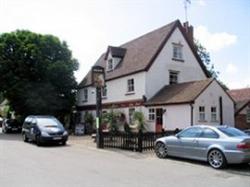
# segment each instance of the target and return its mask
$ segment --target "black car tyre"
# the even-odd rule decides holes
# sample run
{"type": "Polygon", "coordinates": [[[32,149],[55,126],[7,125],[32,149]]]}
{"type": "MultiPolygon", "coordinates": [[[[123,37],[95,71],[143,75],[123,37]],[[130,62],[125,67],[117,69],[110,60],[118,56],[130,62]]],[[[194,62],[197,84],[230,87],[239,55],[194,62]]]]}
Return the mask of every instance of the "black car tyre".
{"type": "Polygon", "coordinates": [[[28,142],[28,139],[25,133],[23,133],[22,136],[24,142],[28,142]]]}
{"type": "Polygon", "coordinates": [[[37,146],[41,146],[42,144],[39,136],[36,136],[36,142],[37,146]]]}
{"type": "Polygon", "coordinates": [[[223,153],[218,149],[211,149],[213,150],[209,151],[208,156],[208,158],[207,158],[210,165],[212,167],[215,169],[221,169],[226,167],[227,163],[226,159],[223,153]]]}
{"type": "Polygon", "coordinates": [[[5,133],[6,133],[6,132],[5,128],[2,128],[2,132],[5,133]]]}
{"type": "Polygon", "coordinates": [[[62,145],[66,145],[66,141],[62,141],[62,145]]]}
{"type": "Polygon", "coordinates": [[[158,142],[155,147],[155,152],[157,156],[157,157],[162,158],[166,158],[167,156],[167,148],[165,144],[161,142],[158,142]]]}

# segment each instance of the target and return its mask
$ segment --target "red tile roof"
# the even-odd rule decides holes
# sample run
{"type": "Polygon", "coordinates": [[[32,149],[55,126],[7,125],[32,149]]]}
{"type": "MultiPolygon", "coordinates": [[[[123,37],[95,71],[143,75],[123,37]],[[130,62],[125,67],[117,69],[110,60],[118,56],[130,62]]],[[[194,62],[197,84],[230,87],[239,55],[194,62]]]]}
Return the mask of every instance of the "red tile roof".
{"type": "Polygon", "coordinates": [[[250,103],[250,88],[241,88],[243,89],[238,89],[230,90],[228,91],[229,95],[233,98],[236,103],[236,111],[234,112],[238,113],[242,109],[249,103],[250,103]]]}
{"type": "MultiPolygon", "coordinates": [[[[119,47],[126,49],[126,52],[121,64],[113,71],[106,73],[106,80],[110,80],[142,71],[147,71],[150,67],[161,50],[177,26],[180,29],[186,39],[186,40],[203,70],[205,74],[209,77],[209,75],[205,67],[195,50],[193,44],[191,44],[183,30],[184,30],[179,20],[177,20],[169,24],[158,29],[148,33],[140,37],[126,43],[119,47]]],[[[91,72],[89,72],[79,85],[79,88],[91,85],[91,72]]],[[[97,61],[95,65],[98,65],[104,67],[106,66],[105,58],[106,54],[104,52],[97,61]]]]}

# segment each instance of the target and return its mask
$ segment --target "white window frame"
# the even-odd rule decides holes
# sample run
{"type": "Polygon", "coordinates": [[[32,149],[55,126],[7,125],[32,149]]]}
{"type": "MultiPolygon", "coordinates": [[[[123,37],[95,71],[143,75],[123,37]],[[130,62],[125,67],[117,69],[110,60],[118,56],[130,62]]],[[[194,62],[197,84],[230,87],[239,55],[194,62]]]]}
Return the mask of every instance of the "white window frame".
{"type": "Polygon", "coordinates": [[[133,93],[135,90],[135,82],[133,78],[129,79],[127,81],[127,92],[129,93],[133,93]]]}
{"type": "Polygon", "coordinates": [[[155,121],[155,117],[156,113],[154,112],[156,111],[155,108],[149,108],[148,111],[148,120],[151,121],[155,121]]]}
{"type": "Polygon", "coordinates": [[[183,60],[183,46],[180,44],[173,44],[173,59],[182,60],[183,60]]]}
{"type": "Polygon", "coordinates": [[[133,120],[133,115],[135,111],[135,108],[129,108],[128,111],[129,123],[131,124],[133,120]]]}
{"type": "Polygon", "coordinates": [[[107,98],[107,86],[106,84],[103,88],[102,86],[102,96],[103,98],[107,98]]]}
{"type": "Polygon", "coordinates": [[[217,107],[216,106],[212,106],[211,109],[211,122],[216,122],[217,120],[217,107]],[[214,111],[214,109],[215,109],[215,110],[214,111]]]}
{"type": "Polygon", "coordinates": [[[114,69],[114,65],[112,57],[111,59],[110,57],[107,61],[107,71],[112,71],[114,69]]]}
{"type": "Polygon", "coordinates": [[[246,111],[246,123],[250,123],[250,107],[248,107],[246,111]]]}
{"type": "Polygon", "coordinates": [[[199,106],[199,121],[206,121],[206,116],[205,111],[206,111],[205,106],[199,106]],[[203,108],[204,110],[200,110],[203,108]]]}
{"type": "Polygon", "coordinates": [[[170,70],[169,73],[169,85],[178,84],[178,83],[179,79],[178,81],[179,77],[179,72],[178,71],[174,71],[170,70]],[[173,75],[175,75],[176,80],[174,82],[173,79],[173,75]]]}
{"type": "Polygon", "coordinates": [[[83,102],[87,102],[88,100],[88,88],[84,88],[83,93],[83,102]]]}

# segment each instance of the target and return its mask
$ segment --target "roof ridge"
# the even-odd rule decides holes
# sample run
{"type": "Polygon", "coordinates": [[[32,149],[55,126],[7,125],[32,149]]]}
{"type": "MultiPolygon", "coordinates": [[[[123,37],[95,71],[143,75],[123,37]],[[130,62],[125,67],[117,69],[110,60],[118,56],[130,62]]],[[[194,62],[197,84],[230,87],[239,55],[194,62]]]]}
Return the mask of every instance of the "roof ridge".
{"type": "Polygon", "coordinates": [[[173,24],[172,27],[178,22],[180,22],[180,20],[179,19],[175,19],[177,20],[173,21],[166,25],[162,26],[159,28],[155,29],[140,36],[136,38],[132,39],[131,40],[120,45],[117,47],[124,47],[124,45],[128,45],[126,44],[133,42],[142,38],[151,34],[164,28],[168,27],[172,24],[173,24]]]}

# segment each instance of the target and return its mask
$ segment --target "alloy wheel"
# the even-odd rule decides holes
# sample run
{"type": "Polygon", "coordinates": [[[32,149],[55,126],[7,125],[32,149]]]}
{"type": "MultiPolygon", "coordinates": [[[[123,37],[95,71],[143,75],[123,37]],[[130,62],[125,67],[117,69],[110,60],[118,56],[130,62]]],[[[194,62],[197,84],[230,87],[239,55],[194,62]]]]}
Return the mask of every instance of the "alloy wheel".
{"type": "Polygon", "coordinates": [[[167,148],[165,144],[161,142],[159,142],[156,144],[155,151],[156,155],[160,158],[165,158],[167,155],[167,148]]]}
{"type": "Polygon", "coordinates": [[[225,158],[222,152],[216,149],[215,149],[211,151],[210,150],[208,157],[208,161],[211,166],[216,169],[223,168],[225,166],[226,162],[225,158]]]}

